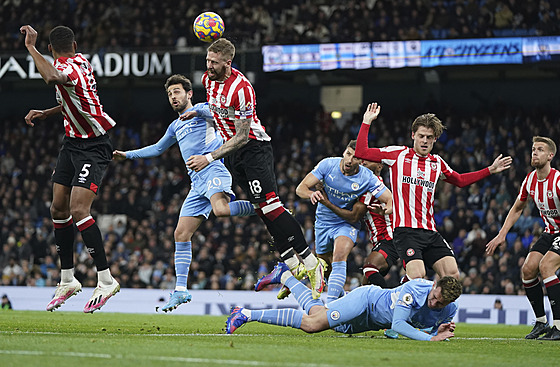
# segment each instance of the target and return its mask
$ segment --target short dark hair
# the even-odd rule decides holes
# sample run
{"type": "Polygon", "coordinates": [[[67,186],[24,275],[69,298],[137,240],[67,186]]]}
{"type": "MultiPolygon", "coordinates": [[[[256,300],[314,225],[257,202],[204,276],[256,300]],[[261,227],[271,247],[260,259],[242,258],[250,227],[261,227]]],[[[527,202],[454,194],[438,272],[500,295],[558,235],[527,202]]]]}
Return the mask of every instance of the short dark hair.
{"type": "Polygon", "coordinates": [[[221,54],[225,61],[229,60],[233,60],[235,56],[235,47],[232,42],[224,38],[220,38],[215,41],[208,47],[207,51],[216,53],[221,54]]]}
{"type": "Polygon", "coordinates": [[[462,291],[462,285],[460,281],[455,278],[451,276],[445,276],[437,281],[436,286],[441,288],[441,293],[443,301],[450,302],[454,301],[461,295],[462,291]]]}
{"type": "Polygon", "coordinates": [[[350,148],[354,150],[355,152],[356,148],[357,140],[352,140],[347,144],[347,148],[350,148]]]}
{"type": "Polygon", "coordinates": [[[190,80],[186,77],[183,75],[178,74],[174,74],[167,79],[164,86],[166,86],[165,87],[166,92],[170,85],[179,84],[181,84],[183,88],[186,92],[192,90],[192,84],[190,80]]]}
{"type": "Polygon", "coordinates": [[[49,42],[53,50],[57,52],[69,52],[73,51],[73,42],[75,42],[75,36],[73,31],[69,27],[63,26],[57,26],[50,31],[49,38],[49,42]]]}

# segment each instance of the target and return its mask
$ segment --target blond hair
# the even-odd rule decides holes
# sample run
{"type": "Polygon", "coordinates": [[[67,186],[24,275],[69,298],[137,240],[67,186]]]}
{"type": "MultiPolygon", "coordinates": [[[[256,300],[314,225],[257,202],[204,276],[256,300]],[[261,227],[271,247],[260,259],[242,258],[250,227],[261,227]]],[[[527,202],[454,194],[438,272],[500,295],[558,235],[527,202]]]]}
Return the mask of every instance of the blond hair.
{"type": "Polygon", "coordinates": [[[435,114],[431,113],[427,113],[417,117],[412,124],[412,132],[415,133],[420,126],[434,130],[435,137],[436,139],[440,137],[443,132],[445,128],[441,121],[435,114]]]}
{"type": "Polygon", "coordinates": [[[232,42],[224,38],[220,38],[212,43],[208,48],[207,51],[216,53],[221,54],[225,61],[229,60],[233,60],[235,56],[235,47],[232,42]]]}
{"type": "Polygon", "coordinates": [[[556,153],[557,149],[555,142],[551,139],[547,137],[535,136],[533,138],[533,143],[539,142],[544,143],[548,146],[549,150],[553,153],[553,157],[556,153]]]}

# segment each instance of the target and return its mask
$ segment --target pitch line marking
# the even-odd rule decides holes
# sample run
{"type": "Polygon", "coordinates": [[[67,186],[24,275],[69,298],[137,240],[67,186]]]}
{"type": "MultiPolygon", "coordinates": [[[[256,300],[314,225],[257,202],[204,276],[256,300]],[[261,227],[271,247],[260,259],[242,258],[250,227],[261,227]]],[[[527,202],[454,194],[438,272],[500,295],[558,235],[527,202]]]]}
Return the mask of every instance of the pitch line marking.
{"type": "MultiPolygon", "coordinates": [[[[201,358],[178,357],[150,355],[134,355],[112,354],[92,353],[70,352],[48,352],[28,350],[0,350],[0,354],[13,355],[51,356],[58,357],[94,358],[107,359],[117,359],[126,360],[133,359],[172,362],[202,363],[247,366],[276,366],[285,365],[285,363],[280,364],[268,362],[217,359],[201,358]]],[[[322,364],[296,363],[290,363],[291,366],[310,367],[335,367],[338,365],[322,364]]]]}

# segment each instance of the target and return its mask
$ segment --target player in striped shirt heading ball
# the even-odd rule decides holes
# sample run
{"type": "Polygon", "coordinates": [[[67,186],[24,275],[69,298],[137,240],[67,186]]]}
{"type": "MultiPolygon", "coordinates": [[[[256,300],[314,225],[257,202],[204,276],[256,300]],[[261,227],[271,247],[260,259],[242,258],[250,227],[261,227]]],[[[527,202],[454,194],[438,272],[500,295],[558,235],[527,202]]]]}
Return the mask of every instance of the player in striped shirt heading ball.
{"type": "Polygon", "coordinates": [[[431,153],[435,142],[441,134],[444,128],[440,120],[433,114],[424,114],[416,118],[412,124],[412,133],[413,147],[399,146],[390,146],[382,148],[368,148],[368,134],[371,123],[379,116],[380,108],[376,103],[368,104],[358,136],[355,156],[362,159],[383,163],[389,166],[391,186],[393,197],[393,239],[399,255],[406,265],[406,274],[409,279],[425,277],[425,265],[433,268],[440,277],[447,276],[459,277],[458,266],[451,247],[437,231],[434,218],[434,191],[438,180],[442,174],[445,181],[459,187],[467,186],[492,174],[501,172],[509,168],[513,158],[498,156],[490,166],[479,171],[461,174],[456,172],[439,156],[431,153]]]}
{"type": "Polygon", "coordinates": [[[247,78],[239,71],[231,66],[235,53],[235,46],[228,39],[220,38],[208,46],[206,62],[207,70],[202,77],[202,82],[207,92],[207,102],[225,143],[215,150],[204,155],[193,155],[187,161],[187,167],[197,172],[201,170],[214,160],[223,158],[234,179],[247,195],[275,241],[275,245],[282,259],[300,279],[307,271],[312,288],[314,298],[318,298],[324,287],[324,261],[318,259],[310,250],[299,224],[285,208],[279,197],[274,169],[274,161],[271,140],[256,115],[256,96],[253,87],[247,78]],[[297,256],[301,257],[303,261],[302,266],[297,256]]]}
{"type": "Polygon", "coordinates": [[[20,32],[25,35],[25,45],[33,59],[37,69],[47,84],[55,86],[58,106],[45,110],[30,110],[25,119],[26,123],[33,127],[33,120],[46,118],[59,113],[63,115],[66,135],[63,142],[52,177],[53,185],[53,200],[50,208],[54,226],[56,246],[61,261],[61,280],[57,287],[54,297],[46,307],[49,312],[61,306],[70,297],[81,291],[82,286],[74,276],[74,222],[81,233],[84,243],[93,259],[97,270],[98,282],[93,295],[84,308],[84,312],[91,313],[100,308],[120,289],[118,282],[111,276],[99,228],[90,214],[90,209],[112,155],[113,148],[107,132],[116,124],[103,110],[96,92],[96,84],[92,67],[82,54],[76,52],[77,45],[72,29],[62,26],[57,26],[50,32],[48,48],[55,60],[53,67],[36,49],[37,32],[29,25],[20,27],[20,32]]]}
{"type": "Polygon", "coordinates": [[[527,204],[529,196],[533,199],[535,205],[538,209],[546,227],[539,239],[530,249],[521,270],[523,283],[527,297],[535,313],[536,321],[533,329],[526,337],[527,339],[554,340],[560,340],[560,282],[555,272],[560,268],[560,172],[550,166],[557,149],[556,145],[552,139],[546,137],[534,136],[533,140],[531,160],[531,166],[536,169],[527,175],[521,186],[518,197],[510,210],[498,235],[487,244],[487,254],[492,255],[497,247],[505,244],[507,234],[521,215],[527,204]],[[539,278],[539,272],[545,285],[553,314],[553,324],[551,328],[548,324],[544,306],[544,296],[541,282],[539,278]],[[540,334],[546,334],[540,338],[540,334]]]}

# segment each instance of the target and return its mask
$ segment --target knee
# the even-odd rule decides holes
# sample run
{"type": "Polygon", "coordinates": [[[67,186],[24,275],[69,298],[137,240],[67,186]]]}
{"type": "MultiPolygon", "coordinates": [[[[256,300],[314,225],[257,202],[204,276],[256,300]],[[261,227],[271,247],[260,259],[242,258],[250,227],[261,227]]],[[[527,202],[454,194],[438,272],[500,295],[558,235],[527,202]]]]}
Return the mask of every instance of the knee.
{"type": "Polygon", "coordinates": [[[539,267],[539,269],[541,276],[545,279],[556,274],[557,266],[554,264],[544,259],[540,262],[539,267]]]}
{"type": "Polygon", "coordinates": [[[53,202],[50,207],[50,211],[52,219],[65,219],[69,217],[70,216],[70,212],[68,209],[55,204],[55,202],[53,202]]]}
{"type": "Polygon", "coordinates": [[[527,264],[524,264],[521,269],[522,277],[523,280],[530,280],[536,278],[538,275],[538,271],[539,269],[527,264]]]}
{"type": "Polygon", "coordinates": [[[226,217],[230,216],[230,209],[228,204],[223,205],[219,204],[221,205],[216,205],[213,209],[213,211],[216,217],[226,217]]]}
{"type": "Polygon", "coordinates": [[[174,234],[174,238],[176,242],[187,242],[191,240],[193,233],[193,232],[183,229],[185,228],[177,227],[175,230],[174,234]]]}
{"type": "Polygon", "coordinates": [[[314,321],[314,319],[315,318],[304,315],[300,328],[303,331],[307,333],[316,333],[323,330],[319,328],[319,327],[318,323],[314,321]]]}
{"type": "Polygon", "coordinates": [[[70,213],[72,216],[75,222],[79,222],[81,220],[89,216],[90,214],[89,209],[88,209],[78,206],[79,207],[74,207],[70,208],[70,213]]]}

